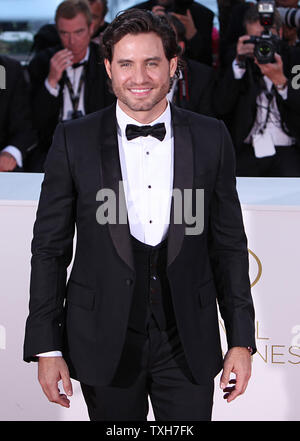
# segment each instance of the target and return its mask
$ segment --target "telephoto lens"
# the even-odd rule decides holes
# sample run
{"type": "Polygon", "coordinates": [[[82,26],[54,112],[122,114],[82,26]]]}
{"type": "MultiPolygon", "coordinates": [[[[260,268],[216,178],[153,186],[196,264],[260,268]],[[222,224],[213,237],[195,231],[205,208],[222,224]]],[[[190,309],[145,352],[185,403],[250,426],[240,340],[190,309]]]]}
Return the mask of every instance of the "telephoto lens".
{"type": "Polygon", "coordinates": [[[283,24],[291,28],[295,27],[299,29],[300,27],[300,9],[296,8],[288,8],[278,7],[277,9],[281,17],[283,24]]]}

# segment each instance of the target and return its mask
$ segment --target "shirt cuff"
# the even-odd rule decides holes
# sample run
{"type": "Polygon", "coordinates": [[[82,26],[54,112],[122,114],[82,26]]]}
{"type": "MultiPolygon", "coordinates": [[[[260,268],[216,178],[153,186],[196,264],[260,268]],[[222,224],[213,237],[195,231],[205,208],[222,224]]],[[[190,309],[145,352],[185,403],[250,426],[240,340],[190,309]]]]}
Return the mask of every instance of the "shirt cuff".
{"type": "Polygon", "coordinates": [[[17,147],[10,145],[1,150],[3,151],[1,152],[6,152],[12,155],[16,161],[18,166],[21,168],[23,167],[22,153],[20,151],[17,147]]]}
{"type": "Polygon", "coordinates": [[[38,354],[35,355],[38,357],[62,357],[62,352],[60,351],[51,351],[47,352],[38,354]]]}
{"type": "Polygon", "coordinates": [[[236,79],[241,79],[244,75],[246,70],[245,68],[241,68],[238,64],[237,60],[235,59],[234,58],[232,65],[233,72],[235,80],[236,79]]]}
{"type": "Polygon", "coordinates": [[[47,77],[44,84],[49,93],[55,97],[58,97],[60,88],[58,84],[54,89],[49,83],[48,79],[47,77]]]}
{"type": "Polygon", "coordinates": [[[276,89],[278,93],[283,99],[284,100],[286,100],[288,95],[288,87],[287,84],[285,88],[280,90],[276,89]]]}

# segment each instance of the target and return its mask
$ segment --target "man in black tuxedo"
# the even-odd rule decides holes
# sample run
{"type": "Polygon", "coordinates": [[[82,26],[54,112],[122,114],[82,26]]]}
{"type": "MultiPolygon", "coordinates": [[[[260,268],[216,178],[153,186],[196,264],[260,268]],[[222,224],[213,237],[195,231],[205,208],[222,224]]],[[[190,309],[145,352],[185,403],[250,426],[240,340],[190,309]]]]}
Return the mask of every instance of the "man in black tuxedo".
{"type": "Polygon", "coordinates": [[[212,66],[212,34],[214,14],[212,11],[203,5],[192,0],[188,0],[184,2],[169,0],[148,0],[144,2],[136,4],[133,8],[136,8],[150,10],[155,13],[158,11],[170,12],[176,16],[184,25],[186,30],[187,45],[186,50],[186,56],[197,61],[212,66]],[[182,12],[180,6],[185,8],[182,12]]]}
{"type": "Polygon", "coordinates": [[[155,418],[161,420],[209,420],[211,416],[215,375],[224,367],[220,385],[229,403],[246,389],[251,369],[251,350],[255,352],[254,315],[248,272],[248,254],[240,207],[235,186],[233,147],[223,123],[170,105],[166,98],[172,77],[176,74],[179,49],[174,32],[166,19],[148,11],[130,10],[115,18],[103,35],[105,65],[118,103],[81,119],[58,125],[46,164],[46,170],[34,230],[31,282],[30,312],[27,320],[24,353],[25,361],[39,361],[39,380],[48,399],[69,408],[72,391],[70,376],[80,381],[91,420],[146,420],[150,394],[155,418]],[[216,298],[227,329],[228,350],[223,364],[220,341],[216,298]],[[72,271],[66,287],[67,266],[71,263],[75,224],[77,228],[77,247],[72,271]],[[227,388],[231,371],[236,374],[236,383],[227,388]],[[59,394],[57,383],[62,378],[65,394],[59,394]]]}
{"type": "Polygon", "coordinates": [[[99,45],[90,41],[93,33],[92,18],[91,12],[87,3],[81,0],[74,1],[68,0],[61,3],[56,10],[55,22],[62,45],[39,52],[33,59],[29,66],[29,72],[32,85],[32,100],[34,124],[38,131],[40,143],[39,147],[28,161],[28,171],[43,171],[43,165],[52,140],[53,133],[59,121],[77,118],[100,109],[114,102],[114,97],[107,89],[107,77],[99,51],[99,45]]]}
{"type": "Polygon", "coordinates": [[[29,101],[29,87],[26,82],[23,70],[19,62],[7,56],[0,56],[0,64],[3,77],[4,88],[0,88],[0,171],[6,172],[11,171],[21,171],[23,167],[23,159],[29,149],[34,147],[36,142],[36,135],[32,127],[31,115],[29,101]]]}

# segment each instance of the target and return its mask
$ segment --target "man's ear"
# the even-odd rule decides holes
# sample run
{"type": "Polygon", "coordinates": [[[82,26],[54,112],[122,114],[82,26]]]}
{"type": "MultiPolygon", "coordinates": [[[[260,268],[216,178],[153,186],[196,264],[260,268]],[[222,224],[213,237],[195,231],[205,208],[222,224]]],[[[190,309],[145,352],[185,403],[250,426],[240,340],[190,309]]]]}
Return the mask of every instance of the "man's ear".
{"type": "Polygon", "coordinates": [[[177,68],[178,58],[177,56],[173,58],[170,61],[170,77],[172,78],[175,74],[177,68]]]}
{"type": "Polygon", "coordinates": [[[92,37],[95,31],[95,25],[94,21],[92,21],[89,27],[89,32],[91,37],[92,37]]]}
{"type": "Polygon", "coordinates": [[[104,58],[104,63],[106,70],[107,73],[110,79],[111,79],[111,65],[110,61],[106,58],[104,58]]]}

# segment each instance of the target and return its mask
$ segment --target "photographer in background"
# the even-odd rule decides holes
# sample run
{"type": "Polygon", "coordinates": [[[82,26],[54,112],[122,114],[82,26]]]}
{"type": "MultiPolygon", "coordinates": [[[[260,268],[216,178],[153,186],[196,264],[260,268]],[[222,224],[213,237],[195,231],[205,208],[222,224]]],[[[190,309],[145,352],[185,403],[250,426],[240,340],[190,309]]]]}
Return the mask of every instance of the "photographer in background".
{"type": "Polygon", "coordinates": [[[212,36],[214,13],[209,9],[201,4],[197,3],[193,0],[149,0],[131,7],[132,8],[151,10],[155,13],[161,11],[174,14],[183,24],[185,26],[186,34],[186,56],[190,58],[210,66],[212,65],[212,36]]]}
{"type": "MultiPolygon", "coordinates": [[[[253,2],[245,1],[238,2],[231,8],[231,15],[226,28],[223,32],[220,32],[220,62],[222,69],[232,62],[235,55],[235,51],[238,38],[246,33],[244,22],[244,17],[251,5],[257,4],[255,0],[253,2]]],[[[297,10],[298,0],[275,0],[275,5],[281,17],[282,23],[282,40],[286,45],[295,46],[295,45],[299,46],[300,18],[300,9],[297,10]]]]}
{"type": "Polygon", "coordinates": [[[233,138],[236,151],[237,165],[237,176],[257,176],[296,177],[300,176],[300,96],[299,91],[293,89],[291,83],[291,48],[285,46],[280,56],[280,41],[276,44],[276,38],[282,38],[282,23],[276,8],[272,17],[274,22],[270,27],[273,37],[266,39],[261,35],[265,35],[266,29],[261,25],[262,21],[256,5],[252,5],[248,10],[245,16],[245,26],[247,34],[239,38],[236,48],[236,56],[233,62],[225,71],[219,79],[214,98],[215,112],[226,122],[233,138]],[[250,37],[261,37],[252,44],[250,37]],[[270,46],[277,50],[272,57],[270,46]],[[261,42],[267,40],[267,44],[261,42]]]}

